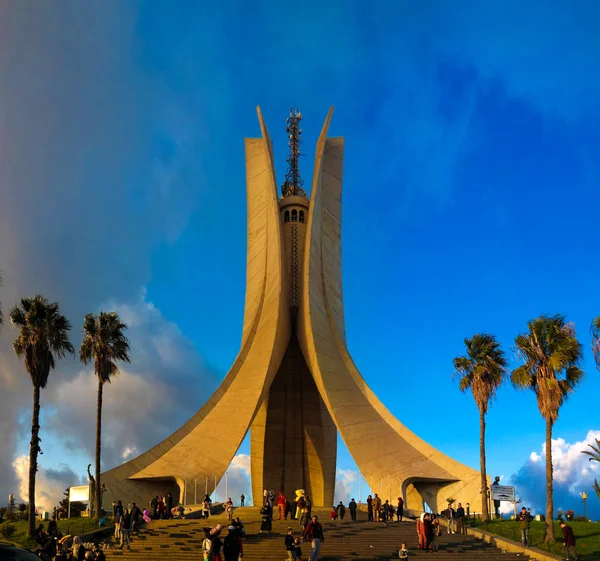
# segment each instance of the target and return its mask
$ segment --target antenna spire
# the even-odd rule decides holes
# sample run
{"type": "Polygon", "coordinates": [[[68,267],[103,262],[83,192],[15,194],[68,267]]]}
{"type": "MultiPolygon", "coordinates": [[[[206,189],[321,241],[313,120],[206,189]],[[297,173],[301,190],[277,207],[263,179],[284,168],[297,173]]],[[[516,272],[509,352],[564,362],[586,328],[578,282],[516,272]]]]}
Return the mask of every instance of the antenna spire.
{"type": "Polygon", "coordinates": [[[286,131],[289,137],[289,156],[287,160],[288,164],[288,170],[285,177],[285,181],[282,187],[282,197],[293,195],[297,195],[306,197],[306,193],[302,188],[303,182],[300,176],[299,167],[300,147],[301,142],[300,137],[302,131],[299,126],[302,119],[302,115],[298,109],[290,108],[290,112],[289,116],[286,120],[286,131]]]}

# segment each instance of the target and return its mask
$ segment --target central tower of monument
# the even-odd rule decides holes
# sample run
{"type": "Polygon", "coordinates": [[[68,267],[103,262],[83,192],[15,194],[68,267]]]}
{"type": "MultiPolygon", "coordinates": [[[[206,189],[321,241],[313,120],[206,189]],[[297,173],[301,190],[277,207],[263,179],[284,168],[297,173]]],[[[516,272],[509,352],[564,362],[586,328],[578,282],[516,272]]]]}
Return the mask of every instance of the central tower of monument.
{"type": "Polygon", "coordinates": [[[101,475],[101,481],[106,484],[105,502],[119,499],[145,505],[149,497],[170,491],[187,505],[199,501],[205,492],[212,493],[250,429],[252,490],[255,504],[262,498],[263,489],[283,490],[290,497],[297,488],[304,488],[317,507],[333,505],[338,431],[370,487],[385,500],[403,496],[408,509],[422,510],[425,502],[436,512],[444,510],[447,496],[474,505],[480,500],[481,479],[478,472],[437,451],[401,424],[374,395],[358,371],[347,348],[342,290],[341,215],[344,139],[326,137],[333,109],[329,112],[318,140],[309,201],[303,187],[298,165],[300,153],[300,113],[292,110],[287,122],[290,148],[287,176],[279,195],[273,161],[273,147],[259,107],[260,138],[245,138],[248,221],[246,295],[241,349],[229,373],[207,403],[183,426],[155,447],[130,461],[101,475]]]}
{"type": "MultiPolygon", "coordinates": [[[[285,353],[273,380],[268,395],[263,401],[251,426],[251,470],[253,497],[261,497],[264,489],[285,489],[288,494],[302,487],[318,505],[333,504],[336,462],[337,430],[317,387],[301,349],[298,338],[298,323],[303,293],[303,277],[307,228],[310,206],[299,170],[301,113],[291,110],[286,129],[289,136],[288,170],[278,204],[284,259],[284,288],[287,298],[291,333],[285,353]]],[[[247,140],[247,149],[253,142],[247,140]]]]}

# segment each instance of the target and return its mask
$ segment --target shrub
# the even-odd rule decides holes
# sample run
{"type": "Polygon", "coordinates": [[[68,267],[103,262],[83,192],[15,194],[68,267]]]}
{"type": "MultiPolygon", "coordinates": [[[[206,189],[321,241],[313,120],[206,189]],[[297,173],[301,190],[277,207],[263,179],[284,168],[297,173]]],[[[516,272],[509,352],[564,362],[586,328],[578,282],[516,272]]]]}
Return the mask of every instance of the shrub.
{"type": "Polygon", "coordinates": [[[4,538],[9,539],[17,532],[16,528],[13,523],[7,522],[3,522],[5,523],[0,524],[0,533],[4,538]]]}
{"type": "Polygon", "coordinates": [[[567,510],[565,514],[568,521],[572,521],[574,518],[575,514],[573,510],[567,510]]]}
{"type": "Polygon", "coordinates": [[[579,516],[575,516],[573,519],[573,521],[580,522],[587,522],[588,520],[585,516],[581,516],[581,515],[579,516]]]}

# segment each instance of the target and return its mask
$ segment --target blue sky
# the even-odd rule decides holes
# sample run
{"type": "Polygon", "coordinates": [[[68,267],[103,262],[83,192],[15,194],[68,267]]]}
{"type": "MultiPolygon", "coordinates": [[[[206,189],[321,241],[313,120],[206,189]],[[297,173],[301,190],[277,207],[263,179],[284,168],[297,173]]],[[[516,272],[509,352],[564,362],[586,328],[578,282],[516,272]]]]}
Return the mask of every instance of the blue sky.
{"type": "MultiPolygon", "coordinates": [[[[0,60],[0,107],[6,123],[0,157],[13,163],[3,174],[5,205],[30,228],[8,221],[2,246],[6,291],[40,291],[58,299],[73,317],[115,301],[115,306],[153,305],[146,324],[174,327],[202,377],[185,365],[167,380],[162,369],[151,376],[153,384],[170,384],[175,396],[195,390],[154,434],[131,444],[141,447],[169,433],[207,397],[231,364],[240,345],[245,281],[245,179],[243,138],[260,134],[254,108],[260,104],[275,145],[277,175],[283,182],[286,152],[285,118],[291,105],[299,106],[304,116],[302,174],[309,184],[316,139],[329,106],[336,106],[329,134],[344,136],[343,266],[348,346],[367,383],[401,421],[436,447],[470,465],[478,467],[478,420],[472,396],[460,394],[451,379],[453,357],[463,352],[463,338],[481,330],[496,334],[515,365],[513,339],[539,313],[563,313],[574,322],[586,351],[586,379],[562,410],[554,433],[568,444],[585,441],[588,431],[600,429],[595,408],[600,382],[589,351],[589,323],[600,311],[598,299],[597,227],[600,133],[600,38],[594,29],[600,13],[595,1],[565,2],[356,2],[221,2],[218,8],[203,2],[180,2],[106,3],[92,8],[67,3],[41,17],[28,2],[3,5],[6,48],[0,60]],[[62,218],[61,223],[23,212],[41,199],[62,218]],[[33,256],[27,265],[17,256],[26,248],[33,256]]],[[[539,454],[545,430],[533,396],[504,387],[488,415],[488,470],[506,478],[527,467],[532,451],[539,454]]],[[[74,438],[69,465],[86,461],[74,438]]],[[[356,469],[346,451],[341,450],[339,468],[356,469]]],[[[58,402],[58,389],[50,400],[49,415],[58,402]]],[[[18,414],[27,419],[26,399],[18,414]]],[[[150,327],[145,341],[157,340],[150,327]]],[[[50,438],[61,443],[60,430],[50,438]]]]}

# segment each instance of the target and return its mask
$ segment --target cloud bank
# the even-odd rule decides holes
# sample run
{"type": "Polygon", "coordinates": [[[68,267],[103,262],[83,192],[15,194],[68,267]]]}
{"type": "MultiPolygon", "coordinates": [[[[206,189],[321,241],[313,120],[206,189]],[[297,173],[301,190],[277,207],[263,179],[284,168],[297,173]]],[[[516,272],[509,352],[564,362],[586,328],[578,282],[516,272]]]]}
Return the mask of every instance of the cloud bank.
{"type": "MultiPolygon", "coordinates": [[[[47,512],[52,513],[54,508],[64,499],[64,492],[69,487],[79,485],[83,485],[87,483],[87,478],[79,476],[70,469],[69,466],[63,464],[56,469],[40,468],[37,474],[35,499],[37,512],[47,512]]],[[[13,465],[19,484],[18,493],[22,501],[27,502],[29,493],[28,491],[29,473],[29,456],[19,456],[14,460],[13,465]]]]}
{"type": "MultiPolygon", "coordinates": [[[[175,92],[148,86],[148,75],[140,65],[137,29],[139,13],[137,3],[103,2],[86,6],[70,2],[59,7],[28,1],[0,3],[0,267],[4,281],[0,296],[6,315],[19,297],[38,293],[61,303],[61,311],[73,322],[73,342],[77,347],[83,315],[113,302],[132,324],[133,366],[106,389],[105,466],[131,456],[167,433],[200,406],[213,381],[188,339],[138,295],[151,277],[151,250],[180,236],[196,206],[202,174],[194,146],[204,136],[200,115],[187,115],[175,92]]],[[[49,424],[42,427],[42,447],[58,441],[66,454],[77,451],[88,458],[93,445],[94,378],[75,361],[61,360],[53,372],[47,390],[42,392],[42,414],[49,424]]],[[[12,465],[28,437],[32,387],[23,365],[16,360],[10,346],[15,334],[7,323],[0,339],[0,496],[16,491],[22,476],[12,465]]],[[[71,467],[76,474],[86,470],[80,465],[71,467]]],[[[49,456],[47,447],[41,468],[49,456]]]]}
{"type": "MultiPolygon", "coordinates": [[[[571,443],[562,438],[552,439],[552,451],[554,471],[554,501],[555,511],[571,509],[575,511],[577,515],[583,515],[583,506],[580,494],[585,491],[589,496],[587,504],[589,517],[595,520],[600,519],[600,502],[593,491],[592,486],[595,479],[600,479],[600,462],[589,462],[589,456],[582,454],[584,450],[590,450],[588,444],[595,444],[595,439],[600,438],[600,431],[591,429],[583,440],[571,443]]],[[[533,451],[529,458],[519,470],[509,478],[510,484],[515,485],[524,505],[530,507],[533,512],[545,514],[545,445],[541,445],[539,453],[533,451]]]]}

